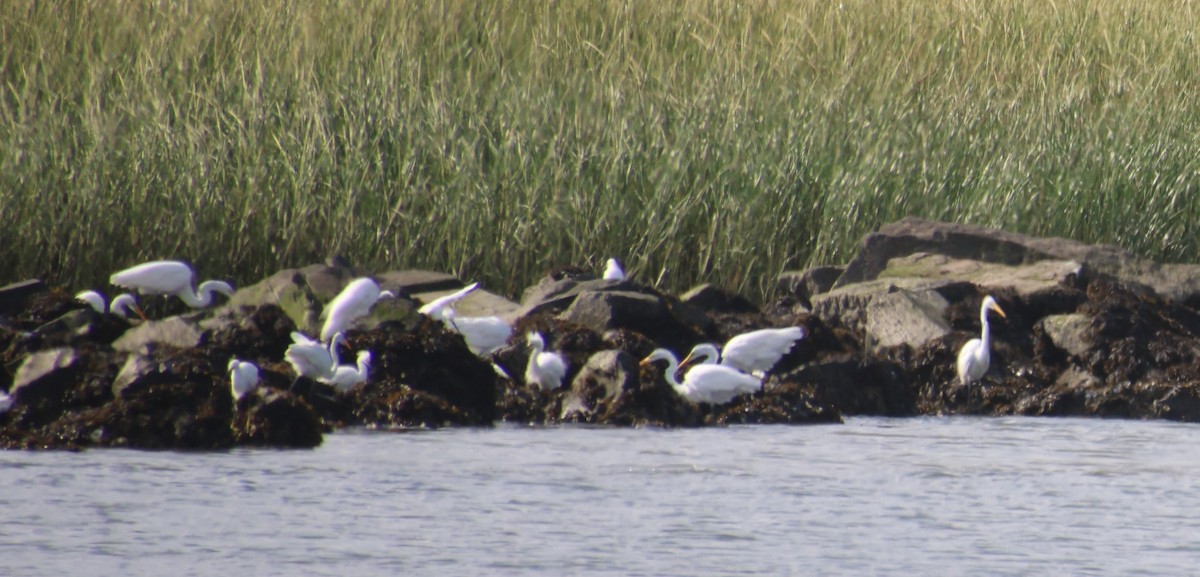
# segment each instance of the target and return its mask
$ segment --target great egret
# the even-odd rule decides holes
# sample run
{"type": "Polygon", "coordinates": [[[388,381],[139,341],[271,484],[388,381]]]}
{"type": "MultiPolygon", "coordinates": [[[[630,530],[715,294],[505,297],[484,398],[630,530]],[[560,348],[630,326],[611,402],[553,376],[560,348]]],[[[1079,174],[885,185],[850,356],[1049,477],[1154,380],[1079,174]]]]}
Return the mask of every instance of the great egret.
{"type": "Polygon", "coordinates": [[[804,327],[795,326],[775,329],[763,329],[740,334],[728,340],[720,350],[714,345],[709,343],[696,345],[681,363],[684,367],[693,362],[720,364],[748,373],[760,375],[768,371],[791,349],[795,342],[803,338],[806,333],[804,327]]]}
{"type": "Polygon", "coordinates": [[[321,342],[328,342],[336,333],[345,331],[354,320],[368,314],[372,306],[381,298],[392,298],[396,296],[390,291],[382,291],[377,283],[370,278],[362,277],[352,281],[326,306],[323,315],[325,319],[320,335],[321,342]]]}
{"type": "Polygon", "coordinates": [[[761,379],[722,365],[708,364],[696,366],[685,374],[683,382],[679,382],[675,375],[679,363],[672,351],[657,348],[641,361],[640,366],[646,366],[656,361],[662,360],[668,362],[665,376],[669,384],[682,396],[694,402],[707,402],[715,404],[727,403],[740,394],[756,392],[762,388],[761,379]]]}
{"type": "Polygon", "coordinates": [[[231,390],[235,401],[240,400],[243,396],[252,391],[258,386],[259,380],[259,370],[257,366],[250,362],[241,361],[236,358],[229,360],[228,369],[230,371],[231,385],[231,390]]]}
{"type": "Polygon", "coordinates": [[[104,295],[96,291],[88,290],[76,294],[74,298],[83,302],[89,305],[97,312],[103,314],[107,312],[123,317],[127,317],[131,309],[144,319],[146,317],[139,307],[137,307],[135,297],[129,293],[123,293],[114,298],[111,304],[106,304],[104,295]]]}
{"type": "Polygon", "coordinates": [[[289,345],[285,353],[285,359],[294,369],[298,377],[302,376],[316,379],[332,377],[334,371],[340,362],[338,350],[338,346],[344,342],[344,334],[340,332],[335,333],[327,346],[306,336],[299,332],[291,332],[293,344],[289,345]]]}
{"type": "Polygon", "coordinates": [[[177,296],[192,308],[205,308],[212,304],[214,293],[221,293],[228,297],[233,295],[233,287],[224,281],[210,280],[199,285],[198,290],[193,291],[194,274],[190,266],[182,262],[174,261],[154,261],[141,264],[115,273],[110,278],[110,284],[138,291],[143,294],[172,294],[177,296]]]}
{"type": "Polygon", "coordinates": [[[443,322],[449,327],[463,336],[469,349],[478,356],[487,356],[506,344],[513,331],[513,327],[506,321],[496,316],[476,317],[458,317],[452,308],[446,308],[443,313],[443,322]]]}
{"type": "Polygon", "coordinates": [[[418,309],[419,313],[427,315],[436,320],[444,320],[444,310],[463,298],[478,287],[479,283],[475,282],[453,293],[438,298],[424,305],[418,309]]]}
{"type": "Polygon", "coordinates": [[[618,261],[614,258],[609,258],[606,263],[606,267],[603,276],[603,280],[621,281],[625,280],[626,276],[618,261]]]}
{"type": "Polygon", "coordinates": [[[367,381],[369,377],[369,369],[371,361],[371,354],[369,350],[364,350],[357,353],[357,365],[339,365],[330,377],[319,380],[334,387],[340,391],[348,391],[356,385],[367,381]]]}
{"type": "Polygon", "coordinates": [[[981,338],[972,339],[963,345],[957,357],[957,373],[961,384],[966,385],[981,378],[988,370],[990,363],[990,328],[987,316],[989,310],[993,310],[1006,319],[1006,315],[991,295],[984,297],[980,310],[980,319],[982,326],[981,338]]]}
{"type": "Polygon", "coordinates": [[[544,352],[545,345],[542,335],[537,332],[528,332],[525,338],[532,349],[527,364],[525,375],[526,385],[535,386],[543,390],[552,390],[560,387],[567,370],[566,362],[561,354],[553,352],[544,352]]]}

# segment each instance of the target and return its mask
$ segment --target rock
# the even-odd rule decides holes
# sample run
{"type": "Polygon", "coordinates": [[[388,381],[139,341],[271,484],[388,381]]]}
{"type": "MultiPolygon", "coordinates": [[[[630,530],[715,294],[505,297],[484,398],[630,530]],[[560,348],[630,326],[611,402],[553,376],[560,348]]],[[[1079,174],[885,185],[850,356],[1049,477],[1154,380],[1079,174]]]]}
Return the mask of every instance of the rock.
{"type": "Polygon", "coordinates": [[[1037,238],[1011,232],[965,224],[936,222],[908,216],[864,237],[859,251],[835,284],[835,288],[875,279],[886,269],[891,259],[919,253],[928,253],[961,259],[1011,265],[1025,264],[1043,260],[1065,260],[1093,266],[1100,270],[1111,271],[1131,267],[1142,267],[1145,263],[1128,252],[1116,247],[1104,245],[1089,245],[1063,238],[1037,238]]]}
{"type": "Polygon", "coordinates": [[[1200,308],[1200,264],[1159,264],[1138,257],[1122,249],[1108,245],[1090,245],[1063,238],[1039,238],[995,229],[963,224],[938,222],[908,217],[865,236],[859,251],[835,284],[835,288],[875,279],[888,268],[890,260],[918,253],[930,253],[955,259],[977,261],[1014,266],[1045,260],[1069,261],[1077,263],[1086,269],[1113,276],[1125,282],[1146,285],[1167,300],[1200,308]]]}
{"type": "Polygon", "coordinates": [[[136,327],[132,328],[111,344],[116,351],[146,355],[155,347],[163,345],[180,349],[186,349],[196,347],[201,341],[201,331],[197,325],[181,316],[174,316],[158,321],[147,321],[136,327]]]}
{"type": "Polygon", "coordinates": [[[867,361],[847,359],[847,360],[811,363],[789,373],[777,376],[781,387],[811,387],[813,403],[819,406],[829,406],[846,415],[899,416],[912,416],[918,414],[915,392],[906,384],[901,365],[889,361],[872,359],[867,361]]]}
{"type": "Polygon", "coordinates": [[[603,351],[594,356],[572,382],[570,389],[564,397],[559,414],[561,421],[622,426],[697,426],[702,424],[702,412],[698,406],[678,395],[664,379],[660,371],[652,370],[640,373],[636,359],[621,351],[603,351]],[[638,375],[631,381],[628,377],[638,375]]]}
{"type": "Polygon", "coordinates": [[[357,407],[353,410],[362,423],[403,426],[412,421],[426,424],[424,415],[430,406],[438,406],[450,424],[465,425],[489,425],[496,419],[496,373],[490,364],[471,353],[461,335],[449,331],[440,323],[424,317],[412,331],[374,329],[347,340],[354,350],[369,349],[373,355],[372,376],[368,385],[355,390],[352,401],[357,407]],[[442,399],[441,403],[428,399],[442,399]]]}
{"type": "Polygon", "coordinates": [[[579,295],[586,292],[631,292],[659,296],[657,291],[629,280],[615,281],[596,279],[590,271],[582,271],[578,274],[571,274],[567,271],[556,271],[555,273],[543,278],[536,284],[525,289],[521,298],[521,308],[515,314],[516,318],[533,316],[540,314],[555,314],[560,313],[570,306],[579,295]]]}
{"type": "Polygon", "coordinates": [[[1091,319],[1088,315],[1079,313],[1046,316],[1040,322],[1043,330],[1056,346],[1071,355],[1083,355],[1090,347],[1090,341],[1091,319]]]}
{"type": "Polygon", "coordinates": [[[1022,298],[1054,289],[1083,273],[1083,267],[1075,261],[1046,260],[1015,266],[952,258],[944,255],[925,253],[916,253],[908,256],[895,258],[889,261],[886,268],[879,273],[879,278],[917,278],[929,280],[966,281],[978,286],[985,292],[1001,289],[1009,289],[1022,298]]]}
{"type": "Polygon", "coordinates": [[[571,382],[568,391],[562,400],[558,418],[561,422],[575,422],[596,424],[606,422],[619,402],[620,397],[638,389],[639,385],[638,361],[630,355],[618,350],[606,350],[594,354],[582,368],[571,382]]]}
{"type": "MultiPolygon", "coordinates": [[[[266,305],[274,305],[280,307],[300,330],[315,334],[319,333],[321,322],[320,315],[324,302],[334,297],[323,300],[308,282],[309,275],[297,269],[284,269],[255,284],[240,288],[226,306],[215,316],[222,317],[237,316],[243,307],[257,308],[266,305]]],[[[304,270],[310,270],[312,278],[323,285],[322,293],[331,293],[335,296],[343,277],[352,278],[351,274],[343,269],[315,265],[304,270]]]]}
{"type": "MultiPolygon", "coordinates": [[[[481,288],[477,288],[466,295],[454,305],[455,314],[460,317],[474,317],[497,316],[511,321],[521,307],[516,303],[502,296],[492,293],[481,288]]],[[[428,292],[421,292],[413,295],[424,305],[435,299],[453,292],[463,287],[458,287],[450,290],[439,290],[428,292]]]]}
{"type": "MultiPolygon", "coordinates": [[[[324,265],[311,265],[300,269],[285,269],[260,282],[238,290],[228,304],[217,312],[216,317],[240,316],[242,308],[248,307],[256,309],[268,305],[277,306],[285,312],[297,329],[310,335],[319,334],[323,322],[322,313],[326,304],[335,297],[351,281],[358,277],[349,269],[324,265]]],[[[353,328],[368,330],[388,321],[409,325],[415,323],[415,308],[409,299],[401,297],[392,299],[382,299],[376,302],[369,315],[355,321],[353,328]]],[[[398,287],[387,285],[380,285],[385,289],[396,291],[398,287]]]]}
{"type": "Polygon", "coordinates": [[[31,279],[0,287],[0,316],[13,316],[23,310],[28,299],[35,294],[41,293],[48,290],[46,286],[41,280],[31,279]]]}
{"type": "Polygon", "coordinates": [[[309,405],[287,392],[259,388],[244,397],[237,403],[236,414],[233,421],[233,440],[239,445],[304,448],[312,448],[320,445],[322,441],[322,429],[320,420],[309,405]]]}
{"type": "Polygon", "coordinates": [[[849,330],[861,340],[865,334],[868,308],[874,299],[900,291],[912,293],[936,292],[949,303],[957,302],[976,292],[974,286],[964,281],[940,280],[932,280],[916,278],[887,278],[846,286],[814,297],[812,301],[812,315],[822,320],[825,324],[836,327],[843,327],[849,330]]]}
{"type": "Polygon", "coordinates": [[[115,398],[127,397],[126,390],[134,391],[135,384],[142,388],[162,381],[162,374],[159,363],[148,356],[137,354],[130,354],[115,378],[111,386],[112,393],[115,398]]]}
{"type": "Polygon", "coordinates": [[[420,270],[404,270],[400,271],[391,271],[380,274],[375,277],[382,288],[403,290],[406,294],[416,296],[421,294],[436,293],[449,293],[464,287],[465,283],[457,277],[448,273],[420,270]]]}
{"type": "Polygon", "coordinates": [[[817,401],[811,387],[794,383],[786,383],[781,386],[767,386],[763,393],[750,396],[742,396],[730,405],[719,407],[705,419],[706,424],[724,425],[741,424],[788,424],[793,425],[843,423],[840,413],[835,407],[817,401]]]}
{"type": "Polygon", "coordinates": [[[817,266],[801,271],[788,271],[781,274],[777,279],[777,286],[781,293],[801,299],[805,303],[810,303],[812,297],[830,291],[845,270],[845,266],[817,266]]]}
{"type": "Polygon", "coordinates": [[[946,319],[946,311],[950,303],[935,290],[910,291],[898,289],[871,299],[867,307],[865,331],[868,345],[876,352],[880,349],[906,345],[916,349],[934,339],[941,338],[950,333],[951,329],[946,319]]]}
{"type": "Polygon", "coordinates": [[[62,347],[33,353],[21,364],[15,375],[9,392],[22,404],[32,404],[34,398],[42,398],[60,396],[73,385],[74,378],[80,364],[80,358],[74,349],[62,347]]]}
{"type": "Polygon", "coordinates": [[[34,334],[43,337],[55,335],[65,335],[72,334],[82,329],[102,315],[91,309],[76,309],[40,326],[33,331],[34,334]]]}
{"type": "Polygon", "coordinates": [[[691,289],[679,297],[680,301],[703,311],[708,311],[734,313],[759,313],[759,308],[742,296],[728,293],[708,283],[704,283],[691,289]]]}
{"type": "Polygon", "coordinates": [[[709,336],[713,328],[713,322],[706,315],[683,303],[654,295],[636,292],[614,291],[586,291],[581,293],[561,316],[565,320],[579,324],[601,334],[613,329],[621,328],[636,331],[669,348],[682,349],[709,336]]]}
{"type": "Polygon", "coordinates": [[[99,444],[151,449],[192,449],[209,450],[230,448],[235,444],[233,432],[233,401],[227,381],[216,381],[206,367],[194,367],[195,358],[178,363],[164,363],[161,378],[124,389],[122,397],[97,409],[61,420],[52,427],[73,431],[82,428],[98,439],[99,444]]]}

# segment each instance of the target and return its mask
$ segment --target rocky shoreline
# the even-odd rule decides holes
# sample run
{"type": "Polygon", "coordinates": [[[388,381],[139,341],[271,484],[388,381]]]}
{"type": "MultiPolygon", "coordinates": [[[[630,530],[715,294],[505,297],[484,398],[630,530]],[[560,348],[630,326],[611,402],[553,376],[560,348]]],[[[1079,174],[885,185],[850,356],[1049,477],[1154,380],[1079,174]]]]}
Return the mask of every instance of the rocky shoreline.
{"type": "Polygon", "coordinates": [[[954,414],[1080,416],[1200,421],[1200,266],[1150,263],[1112,247],[1033,237],[971,226],[905,219],[865,237],[859,254],[844,267],[822,267],[780,275],[781,299],[762,307],[705,285],[675,297],[636,282],[597,279],[594,272],[568,268],[554,271],[523,293],[520,303],[480,290],[471,293],[457,306],[459,316],[497,315],[515,326],[510,343],[485,359],[472,353],[459,333],[416,311],[422,304],[465,285],[453,276],[421,270],[373,274],[381,286],[401,296],[377,304],[372,314],[345,334],[349,349],[371,351],[374,361],[370,380],[344,393],[296,376],[283,358],[294,329],[316,334],[321,309],[349,280],[367,273],[340,261],[283,271],[239,291],[221,307],[193,312],[171,301],[148,299],[150,322],[98,313],[65,292],[32,280],[0,288],[0,389],[10,393],[14,406],[0,416],[0,447],[74,449],[103,446],[209,450],[243,446],[314,447],[325,433],[344,426],[401,428],[491,425],[496,422],[683,427],[754,423],[838,423],[844,415],[908,416],[954,414]],[[640,368],[637,361],[659,346],[684,354],[696,343],[722,341],[751,329],[802,325],[809,333],[770,371],[762,391],[718,406],[688,402],[664,381],[662,368],[640,368]],[[963,386],[955,379],[955,355],[962,344],[979,333],[979,302],[991,293],[1009,315],[993,323],[992,366],[983,381],[963,386]],[[523,375],[529,350],[520,336],[537,329],[569,365],[562,388],[549,392],[525,385],[523,375]],[[259,365],[262,386],[236,402],[230,393],[227,363],[234,355],[259,365]]]}

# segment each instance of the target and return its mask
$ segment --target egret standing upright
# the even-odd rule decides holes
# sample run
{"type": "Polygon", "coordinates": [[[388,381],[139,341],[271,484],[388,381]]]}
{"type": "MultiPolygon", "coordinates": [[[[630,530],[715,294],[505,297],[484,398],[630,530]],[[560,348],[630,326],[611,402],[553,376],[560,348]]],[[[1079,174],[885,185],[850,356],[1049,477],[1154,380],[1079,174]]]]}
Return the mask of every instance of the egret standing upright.
{"type": "Polygon", "coordinates": [[[1006,315],[991,295],[984,297],[980,310],[980,319],[982,326],[981,338],[972,339],[963,345],[957,357],[957,373],[961,384],[965,385],[980,379],[988,370],[990,363],[990,328],[987,316],[989,310],[993,310],[1006,319],[1006,315]]]}

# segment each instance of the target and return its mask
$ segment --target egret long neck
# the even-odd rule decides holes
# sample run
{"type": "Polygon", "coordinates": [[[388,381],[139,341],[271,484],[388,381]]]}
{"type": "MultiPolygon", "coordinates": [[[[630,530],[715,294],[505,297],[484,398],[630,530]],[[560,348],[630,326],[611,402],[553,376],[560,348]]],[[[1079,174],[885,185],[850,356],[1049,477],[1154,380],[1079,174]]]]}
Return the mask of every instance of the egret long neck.
{"type": "Polygon", "coordinates": [[[981,309],[981,321],[982,329],[980,350],[985,353],[990,350],[990,326],[988,321],[987,308],[981,309]]]}
{"type": "Polygon", "coordinates": [[[675,374],[678,369],[678,360],[672,356],[668,356],[665,360],[667,361],[667,366],[665,374],[665,378],[670,385],[677,390],[682,389],[682,385],[678,380],[675,374]]]}
{"type": "Polygon", "coordinates": [[[222,281],[211,280],[205,282],[200,285],[198,291],[193,291],[190,285],[187,286],[177,294],[181,299],[192,308],[206,308],[212,303],[215,292],[220,292],[228,295],[232,293],[232,288],[229,284],[222,281]]]}

